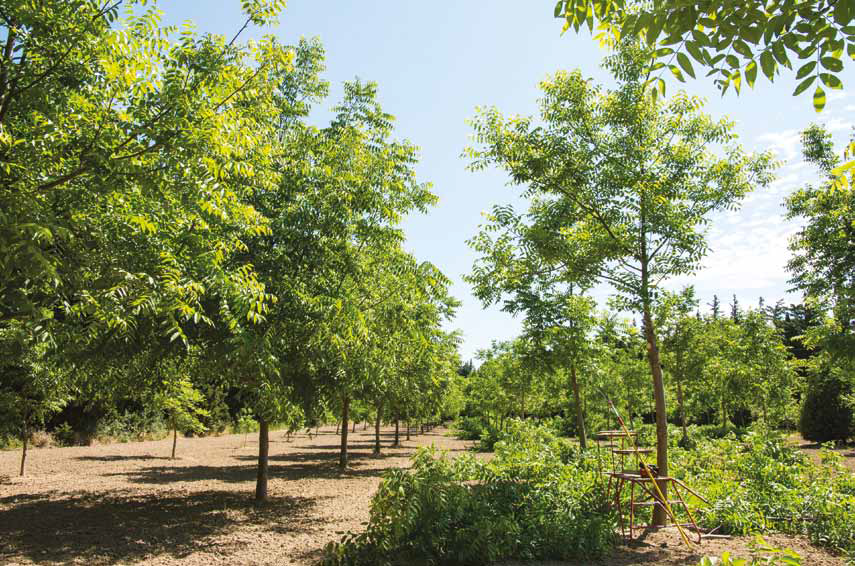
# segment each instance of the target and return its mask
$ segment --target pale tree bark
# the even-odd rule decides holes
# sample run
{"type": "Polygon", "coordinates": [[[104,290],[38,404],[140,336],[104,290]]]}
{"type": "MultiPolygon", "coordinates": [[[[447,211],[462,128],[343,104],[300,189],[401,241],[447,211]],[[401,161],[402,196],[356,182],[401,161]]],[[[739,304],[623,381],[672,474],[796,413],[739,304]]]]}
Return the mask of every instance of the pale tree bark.
{"type": "MultiPolygon", "coordinates": [[[[660,357],[651,315],[647,305],[643,312],[648,359],[653,379],[656,420],[657,452],[657,465],[660,476],[668,476],[668,450],[667,421],[664,384],[662,375],[660,357]]],[[[659,506],[654,506],[653,525],[665,525],[667,521],[667,513],[659,506]]],[[[666,481],[658,482],[660,491],[666,502],[668,495],[666,481]]]]}

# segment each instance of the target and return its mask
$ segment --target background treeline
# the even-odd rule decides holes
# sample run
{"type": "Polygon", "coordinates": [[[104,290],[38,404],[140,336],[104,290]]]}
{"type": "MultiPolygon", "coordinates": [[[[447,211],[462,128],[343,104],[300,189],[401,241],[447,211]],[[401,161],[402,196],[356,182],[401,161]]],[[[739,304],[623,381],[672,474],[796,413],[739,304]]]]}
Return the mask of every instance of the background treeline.
{"type": "MultiPolygon", "coordinates": [[[[844,440],[855,434],[855,424],[850,383],[829,362],[830,354],[807,341],[810,334],[822,329],[823,313],[812,306],[798,304],[765,306],[762,298],[757,306],[743,309],[736,298],[726,306],[715,296],[703,315],[691,287],[678,294],[667,294],[654,318],[662,334],[663,369],[668,387],[668,421],[678,429],[683,442],[688,442],[690,426],[702,426],[705,435],[719,437],[759,421],[770,427],[801,431],[806,439],[817,441],[844,440]]],[[[466,404],[459,427],[466,438],[480,439],[482,448],[488,451],[512,418],[534,418],[549,422],[558,434],[583,438],[588,433],[617,426],[604,396],[609,396],[630,424],[653,424],[656,414],[649,393],[649,379],[643,335],[635,321],[610,313],[591,312],[592,334],[583,356],[575,358],[575,387],[568,360],[545,363],[552,350],[530,332],[511,342],[495,343],[491,349],[480,352],[481,365],[474,371],[471,364],[462,367],[466,404]]]]}

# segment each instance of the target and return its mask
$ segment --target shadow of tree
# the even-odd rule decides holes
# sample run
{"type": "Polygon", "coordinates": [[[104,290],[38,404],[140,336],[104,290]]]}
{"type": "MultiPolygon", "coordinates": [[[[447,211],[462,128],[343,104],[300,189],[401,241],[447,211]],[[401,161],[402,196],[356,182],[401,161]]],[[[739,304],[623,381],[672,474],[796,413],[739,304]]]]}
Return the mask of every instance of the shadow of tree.
{"type": "Polygon", "coordinates": [[[195,552],[214,549],[218,554],[226,554],[250,543],[245,540],[228,540],[217,537],[250,523],[274,532],[310,532],[320,519],[310,517],[310,512],[317,500],[300,497],[272,497],[267,504],[254,505],[248,492],[207,491],[194,493],[164,492],[148,494],[123,491],[119,492],[99,492],[48,493],[0,498],[0,563],[8,556],[24,556],[37,563],[82,561],[93,566],[97,566],[125,561],[144,561],[160,555],[168,555],[179,559],[195,552]]]}
{"type": "MultiPolygon", "coordinates": [[[[350,455],[348,468],[342,471],[338,466],[338,455],[295,452],[293,453],[270,456],[269,477],[273,479],[298,480],[307,478],[334,479],[352,477],[381,477],[386,471],[399,466],[377,467],[369,467],[365,461],[377,461],[386,458],[401,457],[395,454],[374,456],[369,453],[350,455]],[[285,461],[284,465],[278,464],[285,461]]],[[[179,482],[208,481],[221,481],[227,483],[254,483],[256,476],[255,455],[235,456],[236,460],[252,462],[246,465],[224,466],[207,466],[203,465],[181,466],[155,466],[130,471],[105,474],[107,476],[123,476],[131,483],[144,484],[167,484],[179,482]]]]}
{"type": "Polygon", "coordinates": [[[80,456],[73,458],[76,460],[85,461],[108,462],[126,461],[145,460],[143,461],[152,460],[170,460],[171,458],[167,456],[139,455],[131,455],[127,456],[123,455],[106,455],[104,456],[80,456]]]}

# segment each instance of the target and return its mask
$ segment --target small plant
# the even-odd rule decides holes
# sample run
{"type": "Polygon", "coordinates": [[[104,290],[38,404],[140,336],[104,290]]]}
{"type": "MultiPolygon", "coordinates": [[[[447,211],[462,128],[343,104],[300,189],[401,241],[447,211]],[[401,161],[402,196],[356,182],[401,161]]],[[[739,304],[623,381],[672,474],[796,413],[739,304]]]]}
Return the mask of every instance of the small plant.
{"type": "Polygon", "coordinates": [[[800,555],[791,549],[787,548],[782,549],[773,547],[766,542],[761,536],[757,536],[751,545],[752,558],[748,559],[732,557],[729,552],[725,552],[719,557],[704,557],[697,566],[758,566],[762,565],[777,566],[800,566],[802,563],[800,555]]]}
{"type": "Polygon", "coordinates": [[[412,470],[393,470],[388,473],[372,501],[371,516],[365,533],[347,535],[342,542],[327,545],[325,562],[327,566],[388,565],[418,563],[471,565],[511,559],[534,560],[589,558],[603,555],[613,545],[616,522],[595,469],[576,459],[574,449],[546,428],[512,420],[508,432],[496,445],[496,457],[488,463],[467,455],[452,459],[431,449],[422,449],[415,455],[412,470]]]}

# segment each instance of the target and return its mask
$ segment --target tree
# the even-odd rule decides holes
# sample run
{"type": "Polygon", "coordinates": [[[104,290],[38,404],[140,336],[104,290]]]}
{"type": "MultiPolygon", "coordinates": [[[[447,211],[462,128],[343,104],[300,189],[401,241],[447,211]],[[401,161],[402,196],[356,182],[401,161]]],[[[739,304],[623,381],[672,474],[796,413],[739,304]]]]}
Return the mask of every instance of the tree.
{"type": "MultiPolygon", "coordinates": [[[[851,2],[835,0],[808,0],[799,2],[752,0],[723,3],[717,0],[705,0],[690,2],[643,2],[639,0],[559,0],[554,7],[554,16],[565,20],[564,31],[572,27],[576,31],[586,25],[592,31],[596,25],[600,45],[615,45],[623,39],[637,37],[643,39],[648,51],[648,80],[656,81],[659,92],[665,94],[665,81],[659,76],[651,77],[652,73],[666,69],[681,82],[685,73],[695,78],[694,64],[707,69],[724,94],[730,85],[739,93],[743,79],[753,89],[759,70],[771,81],[782,72],[795,72],[795,78],[800,81],[793,94],[797,96],[815,85],[812,98],[815,110],[822,111],[826,103],[825,88],[843,89],[842,77],[846,55],[855,60],[855,8],[851,2]],[[795,71],[791,57],[801,61],[795,71]]],[[[851,142],[844,152],[847,162],[834,169],[834,187],[841,188],[855,186],[855,142],[851,142]]]]}
{"type": "Polygon", "coordinates": [[[855,12],[851,3],[832,0],[814,0],[795,2],[751,0],[724,4],[714,0],[703,0],[696,2],[664,2],[644,3],[637,0],[561,0],[555,5],[554,16],[565,19],[565,31],[571,27],[577,31],[584,25],[603,31],[598,37],[605,42],[615,42],[628,37],[641,37],[652,51],[650,69],[668,68],[678,79],[683,80],[683,72],[695,77],[693,63],[709,69],[708,75],[718,75],[716,82],[724,91],[731,83],[738,92],[743,76],[748,85],[753,87],[760,68],[770,82],[784,68],[793,71],[790,55],[806,62],[796,70],[796,77],[803,80],[795,91],[796,96],[815,83],[814,104],[820,110],[826,102],[820,82],[830,89],[842,89],[841,73],[844,67],[844,49],[855,58],[855,12]]]}
{"type": "Polygon", "coordinates": [[[698,361],[697,350],[695,342],[702,325],[701,321],[691,316],[691,311],[697,308],[698,303],[693,287],[685,287],[680,294],[664,292],[657,306],[656,324],[661,329],[663,348],[663,365],[667,370],[676,385],[678,408],[682,429],[682,445],[688,444],[687,420],[684,385],[689,381],[697,380],[702,366],[698,361]]]}
{"type": "Polygon", "coordinates": [[[792,276],[791,283],[807,295],[816,299],[829,302],[833,307],[836,316],[845,327],[855,315],[855,211],[855,191],[838,191],[829,186],[833,176],[833,171],[840,161],[833,153],[830,134],[818,126],[810,126],[803,134],[803,152],[806,160],[818,167],[823,178],[818,187],[808,186],[796,191],[786,199],[787,218],[803,220],[805,225],[791,238],[790,249],[793,255],[787,266],[792,276]]]}
{"type": "Polygon", "coordinates": [[[173,436],[171,459],[175,459],[178,429],[199,433],[205,432],[206,428],[201,419],[209,415],[207,411],[201,407],[205,397],[193,385],[188,375],[183,370],[181,360],[170,360],[165,364],[167,376],[162,382],[162,389],[155,395],[154,402],[156,406],[167,412],[173,436]]]}
{"type": "MultiPolygon", "coordinates": [[[[522,194],[532,202],[524,220],[508,207],[495,207],[479,237],[481,249],[491,241],[509,252],[526,247],[537,249],[552,270],[564,273],[567,280],[608,282],[613,286],[620,306],[641,313],[656,407],[657,429],[657,464],[664,475],[668,471],[665,396],[656,333],[651,314],[660,283],[671,277],[695,271],[707,249],[703,231],[711,213],[734,207],[749,190],[770,181],[770,155],[748,156],[731,143],[737,138],[729,121],[716,121],[699,111],[702,101],[680,94],[669,100],[653,100],[645,92],[643,60],[639,49],[627,46],[605,62],[620,84],[615,91],[606,91],[589,83],[579,72],[559,73],[543,83],[544,98],[541,102],[542,125],[535,126],[530,118],[505,119],[495,110],[483,110],[474,122],[475,136],[481,147],[468,150],[475,170],[496,164],[508,170],[514,183],[527,185],[522,194]],[[729,146],[721,157],[708,148],[715,143],[729,146]],[[490,234],[502,231],[494,241],[490,234]]],[[[665,521],[664,512],[657,512],[656,523],[665,521]]]]}

